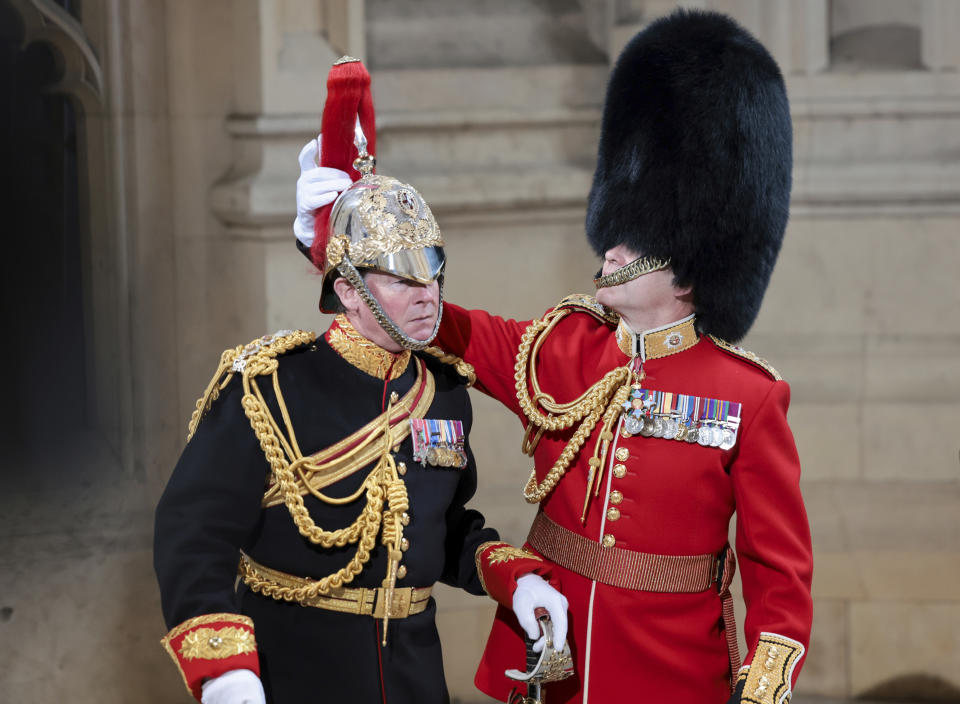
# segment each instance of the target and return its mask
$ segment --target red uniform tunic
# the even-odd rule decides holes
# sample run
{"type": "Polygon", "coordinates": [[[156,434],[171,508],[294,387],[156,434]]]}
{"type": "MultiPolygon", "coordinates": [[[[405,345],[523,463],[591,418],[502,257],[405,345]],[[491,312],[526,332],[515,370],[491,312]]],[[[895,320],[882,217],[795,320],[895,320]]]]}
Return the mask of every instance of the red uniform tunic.
{"type": "MultiPolygon", "coordinates": [[[[692,320],[636,335],[588,311],[597,304],[587,297],[578,297],[581,305],[557,324],[538,352],[536,370],[542,390],[561,403],[576,399],[609,371],[629,364],[643,371],[643,388],[740,403],[742,416],[735,444],[728,450],[670,439],[625,434],[618,420],[597,497],[591,500],[585,522],[581,522],[590,459],[600,432],[599,424],[551,493],[541,503],[540,510],[555,523],[601,545],[672,556],[718,553],[727,545],[729,519],[737,512],[736,548],[747,611],[744,627],[748,649],[741,674],[753,664],[743,701],[780,702],[787,698],[800,668],[809,636],[812,614],[810,590],[812,563],[809,530],[799,486],[800,464],[786,417],[790,389],[763,361],[695,333],[692,320]],[[681,334],[666,343],[664,329],[681,334]]],[[[546,686],[547,702],[619,702],[627,692],[631,701],[703,704],[727,702],[731,689],[730,660],[717,588],[691,593],[662,593],[621,588],[591,579],[549,562],[551,577],[569,600],[569,640],[576,664],[576,677],[546,686]]],[[[499,400],[528,423],[518,401],[514,366],[521,337],[528,324],[448,305],[436,344],[475,366],[479,389],[499,400]]],[[[475,682],[487,694],[505,700],[512,685],[502,672],[524,663],[522,633],[506,602],[499,610],[475,682]]],[[[534,454],[536,477],[541,482],[573,434],[573,429],[544,434],[534,454]]],[[[488,592],[504,602],[511,589],[491,589],[487,573],[488,592]]]]}

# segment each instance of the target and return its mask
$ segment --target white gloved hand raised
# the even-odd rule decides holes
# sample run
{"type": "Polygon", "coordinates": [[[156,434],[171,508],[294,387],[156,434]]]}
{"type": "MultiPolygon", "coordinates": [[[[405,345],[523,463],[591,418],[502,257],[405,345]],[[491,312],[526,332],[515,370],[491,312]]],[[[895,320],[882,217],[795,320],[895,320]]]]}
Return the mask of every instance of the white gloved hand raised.
{"type": "Polygon", "coordinates": [[[265,704],[265,693],[259,677],[249,669],[238,669],[229,671],[202,684],[201,704],[265,704]]]}
{"type": "Polygon", "coordinates": [[[350,176],[345,172],[338,169],[318,166],[320,158],[319,136],[309,142],[301,149],[298,159],[301,172],[297,182],[296,200],[297,204],[297,215],[293,227],[294,233],[298,240],[308,247],[313,244],[314,236],[315,211],[335,200],[339,193],[349,187],[352,183],[350,176]]]}
{"type": "Polygon", "coordinates": [[[533,648],[536,653],[542,651],[545,643],[545,636],[541,636],[540,629],[535,614],[535,608],[540,607],[547,609],[552,622],[554,638],[553,648],[561,651],[566,638],[568,624],[567,619],[568,600],[538,574],[530,573],[517,578],[517,586],[513,595],[513,610],[520,624],[530,639],[537,641],[533,648]]]}

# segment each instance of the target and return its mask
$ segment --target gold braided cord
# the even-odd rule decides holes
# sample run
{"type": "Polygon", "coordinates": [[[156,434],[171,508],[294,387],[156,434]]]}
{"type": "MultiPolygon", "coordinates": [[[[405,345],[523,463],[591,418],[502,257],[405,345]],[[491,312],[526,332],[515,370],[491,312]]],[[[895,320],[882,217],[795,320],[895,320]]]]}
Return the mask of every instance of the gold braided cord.
{"type": "Polygon", "coordinates": [[[209,411],[213,403],[232,378],[232,372],[225,374],[232,366],[234,361],[243,348],[243,345],[223,351],[217,370],[205,390],[196,403],[188,425],[187,442],[192,438],[204,414],[209,411]]]}
{"type": "Polygon", "coordinates": [[[440,348],[435,346],[429,346],[422,351],[438,359],[442,363],[452,365],[459,375],[467,379],[467,386],[472,387],[476,381],[476,375],[474,366],[453,354],[449,354],[440,348]]]}
{"type": "Polygon", "coordinates": [[[547,337],[559,321],[571,313],[572,309],[553,310],[543,318],[530,324],[522,335],[515,366],[515,385],[520,406],[530,423],[549,431],[565,430],[599,408],[598,417],[606,407],[612,392],[631,377],[628,367],[619,367],[609,372],[580,396],[569,403],[559,403],[550,395],[542,391],[536,371],[536,357],[547,337]],[[546,411],[545,415],[537,410],[538,405],[546,411]],[[528,382],[533,391],[533,398],[528,390],[528,382]]]}
{"type": "MultiPolygon", "coordinates": [[[[293,428],[291,419],[288,411],[285,405],[281,405],[280,408],[289,439],[289,444],[288,455],[291,457],[298,457],[302,456],[293,428]]],[[[279,384],[279,378],[277,374],[273,374],[272,378],[274,393],[276,398],[282,398],[282,393],[279,384]]],[[[279,432],[279,429],[274,422],[274,426],[279,432]]],[[[261,395],[260,399],[262,403],[264,400],[261,395]]],[[[284,437],[278,432],[281,438],[284,437]]]]}
{"type": "Polygon", "coordinates": [[[613,439],[613,428],[619,417],[622,406],[630,395],[631,387],[627,384],[623,384],[615,393],[604,414],[599,440],[596,444],[593,455],[589,461],[589,470],[581,521],[585,522],[591,496],[591,488],[594,488],[593,497],[598,496],[608,455],[610,444],[613,439]]]}
{"type": "Polygon", "coordinates": [[[383,526],[382,543],[388,547],[388,572],[383,584],[388,590],[386,597],[389,609],[401,553],[403,513],[410,507],[406,487],[400,477],[390,450],[409,432],[409,425],[396,422],[412,411],[413,395],[423,390],[415,408],[422,418],[432,401],[435,389],[433,379],[422,360],[418,360],[418,380],[401,402],[397,394],[392,395],[386,412],[376,419],[366,437],[356,433],[335,447],[341,451],[351,439],[358,439],[357,445],[339,456],[329,459],[334,453],[328,450],[308,458],[301,455],[287,408],[278,381],[278,362],[276,355],[286,351],[284,344],[275,344],[244,359],[242,405],[271,469],[275,484],[272,488],[286,506],[300,534],[324,549],[356,544],[356,551],[346,565],[330,575],[296,588],[282,585],[260,577],[241,563],[240,574],[252,590],[276,599],[301,602],[336,589],[352,581],[368,563],[378,535],[383,526]],[[345,476],[344,470],[356,471],[378,457],[378,461],[355,494],[350,497],[333,499],[315,491],[309,492],[329,504],[344,504],[366,494],[366,503],[359,516],[348,526],[333,530],[325,530],[316,524],[305,505],[302,488],[311,489],[310,474],[334,468],[340,470],[338,476],[345,476]],[[271,413],[257,384],[256,376],[270,376],[287,433],[286,437],[271,413]]]}
{"type": "MultiPolygon", "coordinates": [[[[375,419],[346,438],[321,451],[309,456],[291,455],[290,470],[300,478],[299,490],[302,495],[310,494],[329,504],[348,503],[359,495],[336,500],[321,493],[322,489],[335,483],[381,456],[391,447],[406,439],[410,432],[409,423],[398,423],[403,417],[424,418],[435,396],[435,380],[421,359],[417,361],[417,377],[411,389],[383,415],[375,419]],[[392,445],[384,433],[384,417],[389,418],[389,424],[392,428],[392,445]]],[[[278,484],[273,484],[264,494],[262,505],[265,508],[285,503],[278,484]]],[[[291,428],[291,441],[295,446],[296,440],[291,428]]]]}
{"type": "Polygon", "coordinates": [[[605,462],[613,425],[619,416],[620,408],[629,393],[631,374],[629,367],[619,367],[607,373],[579,397],[568,403],[559,403],[550,395],[542,391],[536,372],[536,358],[544,341],[560,320],[570,313],[571,309],[554,309],[542,319],[532,322],[522,335],[515,366],[515,377],[518,402],[528,421],[527,431],[522,446],[524,452],[532,456],[544,431],[566,430],[579,421],[579,425],[551,468],[538,484],[535,467],[523,491],[525,500],[530,503],[538,503],[546,498],[567,471],[600,420],[604,419],[603,428],[590,464],[590,472],[584,509],[585,513],[596,471],[605,462]]]}

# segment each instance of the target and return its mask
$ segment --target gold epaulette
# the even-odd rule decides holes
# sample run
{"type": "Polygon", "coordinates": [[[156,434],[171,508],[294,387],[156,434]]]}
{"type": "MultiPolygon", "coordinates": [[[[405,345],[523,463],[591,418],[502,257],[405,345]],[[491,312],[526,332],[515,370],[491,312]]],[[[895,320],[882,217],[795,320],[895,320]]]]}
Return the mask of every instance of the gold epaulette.
{"type": "Polygon", "coordinates": [[[299,346],[312,342],[316,339],[316,333],[300,330],[281,330],[271,335],[266,335],[256,339],[247,344],[228,349],[222,353],[218,367],[204,393],[197,402],[188,425],[187,441],[191,439],[204,414],[209,411],[221,390],[225,388],[235,373],[248,374],[260,374],[269,372],[269,361],[299,346]]]}
{"type": "Polygon", "coordinates": [[[751,363],[755,366],[763,370],[775,381],[782,381],[782,377],[772,365],[764,359],[750,351],[709,334],[709,338],[721,349],[735,356],[745,360],[751,363]]]}
{"type": "Polygon", "coordinates": [[[473,365],[464,361],[463,359],[455,355],[447,353],[438,347],[431,346],[422,350],[442,363],[453,366],[458,374],[466,379],[468,387],[472,387],[476,381],[476,374],[473,365]]]}
{"type": "Polygon", "coordinates": [[[619,323],[620,318],[616,313],[597,302],[595,298],[587,294],[571,294],[562,299],[554,308],[556,310],[567,308],[579,309],[592,315],[599,320],[616,325],[619,323]]]}

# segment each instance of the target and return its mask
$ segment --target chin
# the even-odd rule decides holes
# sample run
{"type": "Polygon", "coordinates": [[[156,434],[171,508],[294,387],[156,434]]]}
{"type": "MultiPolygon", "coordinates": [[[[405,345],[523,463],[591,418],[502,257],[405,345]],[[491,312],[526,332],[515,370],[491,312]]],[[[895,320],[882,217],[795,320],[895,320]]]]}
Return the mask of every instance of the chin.
{"type": "Polygon", "coordinates": [[[598,303],[612,309],[616,304],[616,296],[612,295],[611,294],[608,288],[602,288],[597,290],[595,297],[595,299],[598,303]]]}
{"type": "Polygon", "coordinates": [[[404,331],[406,335],[416,340],[425,340],[432,335],[436,319],[435,317],[427,321],[418,322],[408,326],[404,326],[404,331]]]}

